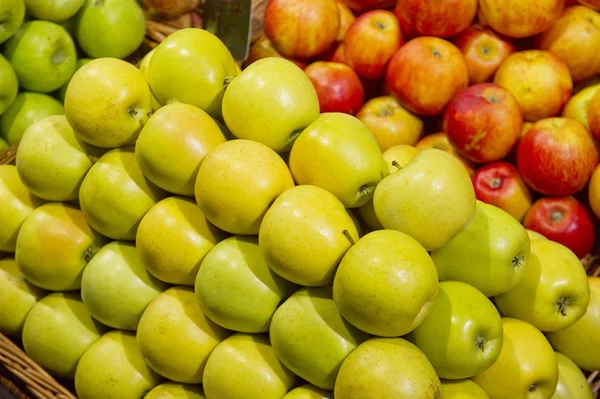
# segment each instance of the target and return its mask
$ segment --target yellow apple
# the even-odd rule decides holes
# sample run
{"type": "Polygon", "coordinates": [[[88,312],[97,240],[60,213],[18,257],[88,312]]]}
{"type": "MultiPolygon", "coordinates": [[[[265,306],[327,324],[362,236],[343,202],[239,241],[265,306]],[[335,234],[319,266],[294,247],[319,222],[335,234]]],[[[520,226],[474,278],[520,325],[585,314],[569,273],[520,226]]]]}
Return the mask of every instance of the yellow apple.
{"type": "Polygon", "coordinates": [[[40,288],[28,282],[21,273],[19,268],[14,258],[5,258],[0,260],[0,313],[2,316],[0,319],[0,333],[16,338],[20,337],[26,317],[35,304],[45,295],[45,292],[40,288]]]}
{"type": "Polygon", "coordinates": [[[394,229],[410,235],[429,251],[440,248],[470,223],[476,213],[476,199],[471,178],[460,161],[455,157],[442,150],[432,148],[421,151],[413,157],[407,165],[400,170],[386,177],[376,188],[373,202],[377,218],[386,229],[394,229]]]}
{"type": "Polygon", "coordinates": [[[74,381],[78,399],[102,399],[106,398],[135,399],[141,398],[149,391],[162,382],[162,378],[146,365],[139,351],[135,335],[133,332],[114,330],[105,334],[84,353],[78,364],[74,381]]]}
{"type": "Polygon", "coordinates": [[[363,123],[352,115],[339,113],[324,113],[299,135],[290,154],[289,163],[290,169],[297,184],[314,185],[322,188],[334,194],[346,208],[355,208],[363,205],[372,199],[375,186],[387,175],[387,168],[384,162],[381,151],[374,137],[363,123]]]}
{"type": "Polygon", "coordinates": [[[89,170],[80,187],[79,199],[81,207],[90,226],[102,234],[114,240],[134,240],[136,236],[138,225],[145,214],[158,202],[168,194],[145,178],[136,161],[134,149],[126,147],[107,151],[89,170]]]}
{"type": "Polygon", "coordinates": [[[146,270],[155,277],[167,283],[193,286],[201,263],[209,251],[219,242],[227,237],[226,233],[213,226],[203,215],[194,200],[182,197],[169,197],[159,202],[150,209],[142,219],[139,225],[136,236],[136,246],[146,270]]]}
{"type": "Polygon", "coordinates": [[[588,281],[590,288],[590,300],[586,312],[583,317],[567,328],[558,331],[546,333],[548,338],[554,348],[567,356],[572,360],[580,367],[586,370],[592,371],[600,369],[600,334],[597,333],[600,331],[600,277],[595,277],[589,276],[588,281]]]}
{"type": "Polygon", "coordinates": [[[488,395],[476,384],[470,380],[441,380],[443,399],[489,399],[488,395]]]}
{"type": "Polygon", "coordinates": [[[24,276],[32,283],[47,290],[58,291],[78,290],[81,286],[82,274],[86,266],[107,242],[106,238],[97,233],[87,224],[83,213],[75,206],[64,203],[47,203],[36,209],[24,222],[17,240],[15,257],[24,276]]]}
{"type": "Polygon", "coordinates": [[[28,216],[38,207],[44,203],[44,201],[32,195],[20,179],[16,166],[12,165],[0,165],[0,219],[2,222],[0,225],[0,251],[15,253],[17,237],[23,223],[28,216]]]}
{"type": "Polygon", "coordinates": [[[529,322],[541,331],[555,331],[565,329],[581,318],[585,313],[590,300],[590,290],[585,271],[576,255],[566,247],[558,243],[548,240],[532,240],[531,245],[531,254],[525,268],[523,278],[515,287],[504,293],[495,297],[495,303],[504,316],[516,318],[529,322]]]}
{"type": "Polygon", "coordinates": [[[150,87],[157,101],[162,105],[179,102],[193,105],[205,111],[213,117],[221,119],[221,106],[225,89],[227,85],[238,73],[235,61],[228,49],[216,36],[206,30],[195,28],[185,28],[177,31],[169,35],[156,49],[149,62],[147,74],[150,87]]]}
{"type": "Polygon", "coordinates": [[[421,150],[411,145],[396,145],[389,148],[383,152],[383,157],[389,171],[389,175],[401,169],[407,165],[413,157],[421,151],[421,150]]]}
{"type": "Polygon", "coordinates": [[[555,353],[547,340],[542,333],[529,323],[514,318],[503,318],[503,343],[499,358],[489,369],[474,377],[473,381],[483,389],[491,399],[514,399],[551,398],[556,389],[558,378],[558,365],[555,353]]]}
{"type": "Polygon", "coordinates": [[[88,143],[102,148],[115,148],[133,143],[137,138],[144,124],[152,112],[151,103],[151,93],[143,74],[133,65],[125,61],[114,58],[97,58],[87,63],[76,72],[71,79],[65,95],[65,113],[68,121],[75,131],[79,138],[88,143]]]}
{"type": "Polygon", "coordinates": [[[183,383],[198,384],[202,382],[202,376],[207,359],[214,348],[222,341],[230,335],[229,331],[215,324],[204,315],[192,287],[177,286],[169,289],[156,297],[148,306],[141,317],[137,330],[136,336],[141,355],[149,366],[159,374],[173,381],[183,383]]]}
{"type": "Polygon", "coordinates": [[[27,317],[23,328],[22,339],[24,350],[28,356],[52,375],[57,377],[73,379],[80,358],[86,350],[104,334],[108,331],[107,327],[94,320],[83,303],[78,292],[57,293],[49,294],[34,305],[27,317]]]}
{"type": "Polygon", "coordinates": [[[377,218],[374,208],[373,199],[358,208],[358,213],[362,221],[370,231],[382,230],[383,227],[377,218]]]}
{"type": "Polygon", "coordinates": [[[431,365],[424,354],[416,346],[401,338],[373,338],[359,345],[343,362],[335,385],[335,399],[367,399],[402,398],[437,399],[442,397],[440,381],[431,365]]]}
{"type": "Polygon", "coordinates": [[[252,140],[262,143],[277,152],[284,152],[289,151],[300,133],[319,117],[319,102],[315,88],[304,71],[292,62],[282,58],[274,57],[269,57],[257,61],[251,64],[229,83],[224,95],[222,109],[224,121],[233,134],[238,138],[252,140]]]}
{"type": "Polygon", "coordinates": [[[334,395],[333,391],[327,391],[314,386],[310,384],[305,384],[288,392],[282,399],[334,399],[334,395]]]}
{"type": "Polygon", "coordinates": [[[194,106],[186,104],[170,104],[163,107],[150,117],[144,126],[136,142],[135,149],[136,160],[140,168],[146,177],[160,188],[178,195],[194,197],[194,186],[199,167],[203,160],[210,151],[226,141],[219,127],[207,113],[194,106]]]}
{"type": "Polygon", "coordinates": [[[200,385],[179,384],[171,382],[166,382],[155,387],[142,398],[147,399],[206,399],[206,398],[200,385]]]}
{"type": "MultiPolygon", "coordinates": [[[[147,82],[148,80],[148,67],[151,59],[156,49],[152,49],[144,56],[140,62],[139,67],[140,72],[142,72],[142,73],[146,79],[147,82]]],[[[158,103],[158,102],[152,93],[151,94],[151,106],[153,111],[156,111],[161,108],[161,104],[158,103]]]]}
{"type": "Polygon", "coordinates": [[[219,344],[211,354],[206,365],[203,377],[203,385],[206,397],[212,399],[281,399],[295,384],[297,377],[278,360],[268,338],[263,335],[236,333],[219,344]]]}
{"type": "Polygon", "coordinates": [[[209,221],[219,228],[233,234],[247,234],[254,235],[258,234],[260,225],[265,213],[273,201],[284,191],[294,186],[294,182],[287,166],[280,156],[264,144],[248,140],[239,139],[226,142],[220,145],[207,155],[201,165],[195,184],[195,194],[197,203],[203,213],[209,221]]]}
{"type": "Polygon", "coordinates": [[[571,97],[563,109],[562,116],[574,119],[581,123],[589,130],[588,113],[589,104],[596,94],[600,89],[600,83],[587,87],[578,92],[571,97]]]}
{"type": "Polygon", "coordinates": [[[557,387],[552,399],[569,399],[573,398],[582,399],[592,399],[593,395],[590,386],[587,381],[585,376],[580,368],[575,363],[562,353],[556,352],[556,356],[558,362],[559,378],[557,387]]]}
{"type": "Polygon", "coordinates": [[[539,240],[537,239],[543,240],[547,240],[547,238],[543,235],[537,232],[532,230],[526,229],[526,231],[529,237],[530,241],[535,240],[539,240]]]}
{"type": "Polygon", "coordinates": [[[260,249],[271,269],[285,279],[303,286],[324,286],[332,283],[336,268],[346,252],[359,238],[356,226],[341,202],[332,194],[320,187],[308,185],[300,185],[283,192],[266,212],[259,233],[260,249]]]}

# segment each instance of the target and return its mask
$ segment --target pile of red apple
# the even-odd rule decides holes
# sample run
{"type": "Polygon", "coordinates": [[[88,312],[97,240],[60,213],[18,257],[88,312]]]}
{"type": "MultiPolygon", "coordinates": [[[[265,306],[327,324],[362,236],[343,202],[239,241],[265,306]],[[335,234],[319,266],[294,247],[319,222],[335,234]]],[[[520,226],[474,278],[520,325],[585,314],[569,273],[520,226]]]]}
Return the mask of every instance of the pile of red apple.
{"type": "Polygon", "coordinates": [[[383,152],[395,146],[444,149],[461,159],[472,176],[477,198],[504,209],[531,229],[567,246],[581,258],[592,250],[595,240],[593,213],[600,216],[600,177],[598,143],[600,136],[600,91],[600,0],[541,0],[537,1],[499,0],[270,0],[264,16],[265,37],[252,46],[248,63],[271,56],[287,58],[303,68],[316,88],[322,112],[343,112],[357,116],[371,130],[383,152]]]}

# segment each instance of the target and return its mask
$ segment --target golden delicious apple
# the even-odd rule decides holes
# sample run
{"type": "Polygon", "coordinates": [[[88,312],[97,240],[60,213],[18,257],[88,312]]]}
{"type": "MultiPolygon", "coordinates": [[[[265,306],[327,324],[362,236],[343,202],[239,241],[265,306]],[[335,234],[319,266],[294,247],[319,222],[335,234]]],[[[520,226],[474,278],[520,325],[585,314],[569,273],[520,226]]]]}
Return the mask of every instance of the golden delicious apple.
{"type": "Polygon", "coordinates": [[[135,147],[136,160],[141,170],[148,179],[162,189],[180,195],[194,197],[194,186],[200,165],[208,153],[226,140],[218,126],[208,114],[195,106],[181,104],[169,104],[163,107],[150,117],[139,135],[135,147]]]}
{"type": "Polygon", "coordinates": [[[152,112],[151,103],[151,93],[143,74],[133,65],[125,61],[114,58],[98,58],[89,62],[78,70],[71,79],[65,95],[65,113],[68,121],[81,140],[96,146],[106,148],[115,148],[133,143],[137,138],[144,124],[152,112]]]}
{"type": "Polygon", "coordinates": [[[35,304],[27,316],[23,329],[22,338],[24,350],[28,356],[52,375],[57,377],[73,379],[78,362],[85,351],[105,333],[110,329],[94,320],[83,303],[79,292],[70,292],[62,293],[56,292],[48,295],[35,304]]]}
{"type": "Polygon", "coordinates": [[[440,282],[437,297],[428,315],[419,326],[406,337],[419,348],[427,357],[432,364],[440,378],[453,379],[469,378],[486,370],[497,360],[502,346],[503,334],[501,317],[491,301],[475,288],[467,284],[457,281],[440,282]]]}
{"type": "Polygon", "coordinates": [[[138,252],[132,243],[114,241],[104,246],[88,264],[83,274],[81,285],[81,293],[83,301],[95,319],[111,327],[124,330],[135,330],[144,311],[151,301],[163,291],[167,289],[168,285],[151,276],[145,269],[138,252]]]}
{"type": "Polygon", "coordinates": [[[333,391],[327,391],[314,386],[310,384],[305,384],[288,392],[282,399],[333,399],[334,395],[333,391]]]}
{"type": "Polygon", "coordinates": [[[410,145],[397,145],[387,149],[383,154],[384,160],[388,168],[389,174],[391,174],[401,169],[407,165],[413,157],[422,150],[410,145]]]}
{"type": "Polygon", "coordinates": [[[219,344],[211,354],[206,365],[203,377],[203,385],[206,397],[212,399],[280,399],[295,385],[297,378],[293,373],[283,366],[276,356],[268,338],[264,335],[236,333],[219,344]]]}
{"type": "Polygon", "coordinates": [[[340,369],[335,386],[335,399],[352,399],[356,398],[365,399],[402,398],[436,399],[441,398],[441,383],[434,370],[424,354],[416,346],[401,338],[373,338],[359,345],[344,361],[340,369]]]}
{"type": "Polygon", "coordinates": [[[590,300],[590,290],[585,271],[576,255],[566,247],[558,243],[548,240],[532,240],[531,245],[531,255],[527,263],[522,280],[512,289],[494,298],[497,307],[504,316],[516,318],[529,322],[541,331],[555,331],[565,329],[581,318],[585,313],[590,300]]]}
{"type": "Polygon", "coordinates": [[[195,290],[204,313],[210,319],[221,326],[236,331],[252,333],[268,332],[273,314],[279,305],[295,291],[298,287],[274,273],[265,259],[262,255],[256,236],[233,236],[217,244],[205,257],[196,278],[195,290]]]}
{"type": "Polygon", "coordinates": [[[0,165],[0,219],[2,222],[0,225],[0,251],[15,253],[17,237],[23,223],[28,216],[38,207],[45,202],[31,194],[20,178],[16,166],[12,165],[0,165]]]}
{"type": "Polygon", "coordinates": [[[156,386],[143,397],[145,399],[206,399],[206,398],[200,385],[177,384],[177,383],[168,382],[156,386]]]}
{"type": "Polygon", "coordinates": [[[503,318],[503,343],[499,358],[492,366],[482,373],[473,377],[473,381],[483,389],[491,399],[514,399],[551,398],[556,389],[558,378],[558,366],[555,353],[547,340],[542,333],[529,323],[514,318],[503,318]]]}
{"type": "Polygon", "coordinates": [[[582,399],[592,399],[593,395],[590,386],[587,381],[585,376],[579,367],[570,359],[561,353],[556,352],[559,374],[558,385],[552,399],[569,399],[573,398],[582,399]]]}
{"type": "Polygon", "coordinates": [[[312,185],[320,187],[332,193],[348,208],[355,208],[363,205],[372,199],[375,186],[387,175],[387,168],[377,142],[366,126],[354,116],[341,113],[325,113],[304,130],[297,139],[290,154],[289,163],[290,169],[297,184],[312,185]]]}
{"type": "Polygon", "coordinates": [[[308,382],[322,389],[332,390],[340,367],[345,358],[359,345],[371,336],[355,328],[342,318],[333,299],[331,286],[304,288],[296,292],[279,307],[273,316],[269,332],[272,346],[279,360],[294,373],[308,382]]]}
{"type": "Polygon", "coordinates": [[[489,399],[488,395],[476,384],[470,380],[443,380],[442,378],[441,382],[443,397],[445,399],[489,399]]]}
{"type": "Polygon", "coordinates": [[[78,364],[75,376],[75,389],[79,399],[102,399],[106,398],[135,399],[141,398],[154,387],[161,383],[163,379],[148,367],[141,356],[134,332],[114,330],[105,334],[84,353],[78,364]]]}
{"type": "Polygon", "coordinates": [[[346,252],[360,238],[356,226],[343,204],[332,194],[320,187],[308,185],[300,185],[283,192],[267,211],[260,226],[259,241],[261,251],[271,269],[285,279],[304,286],[322,286],[331,284],[337,267],[346,252]]]}
{"type": "Polygon", "coordinates": [[[210,222],[219,228],[233,234],[255,235],[259,233],[259,228],[265,213],[275,199],[284,191],[294,186],[294,182],[287,166],[281,157],[267,146],[254,141],[238,139],[221,144],[207,155],[201,165],[195,184],[195,194],[196,200],[202,212],[210,222]]]}
{"type": "Polygon", "coordinates": [[[414,156],[406,166],[382,180],[375,190],[374,199],[374,208],[378,219],[385,228],[397,230],[407,234],[414,238],[428,251],[440,248],[469,224],[475,215],[476,199],[471,178],[460,161],[455,157],[442,150],[433,148],[424,150],[414,156]]]}
{"type": "Polygon", "coordinates": [[[530,241],[538,239],[544,240],[548,239],[545,236],[537,232],[532,230],[526,229],[526,231],[529,237],[530,241]]]}
{"type": "Polygon", "coordinates": [[[296,65],[292,62],[283,58],[269,57],[257,61],[251,64],[229,83],[223,98],[222,110],[225,123],[236,137],[260,142],[277,152],[284,152],[289,151],[300,133],[319,117],[320,109],[316,90],[308,76],[296,65]]]}
{"type": "Polygon", "coordinates": [[[136,335],[141,354],[148,365],[159,374],[171,380],[183,383],[198,384],[202,382],[202,376],[207,359],[214,348],[223,340],[230,335],[229,331],[215,324],[204,315],[197,300],[194,290],[190,287],[178,286],[169,289],[156,297],[148,306],[141,317],[136,335]]]}
{"type": "Polygon", "coordinates": [[[54,115],[43,119],[29,126],[21,139],[17,152],[16,167],[23,184],[35,195],[49,201],[70,201],[78,199],[80,186],[88,171],[96,160],[102,155],[103,151],[88,144],[79,139],[68,122],[65,115],[54,115]]]}
{"type": "Polygon", "coordinates": [[[600,325],[600,277],[595,277],[589,276],[588,281],[590,289],[590,300],[586,312],[583,317],[567,328],[558,331],[550,332],[546,334],[553,347],[570,358],[580,367],[586,370],[592,371],[600,369],[600,325]]]}
{"type": "Polygon", "coordinates": [[[150,209],[142,219],[137,230],[136,241],[136,246],[146,270],[155,277],[167,283],[193,286],[201,263],[208,252],[219,242],[226,238],[227,234],[214,226],[204,217],[194,200],[182,197],[169,197],[159,202],[150,209]]]}
{"type": "Polygon", "coordinates": [[[358,208],[358,213],[362,221],[370,231],[380,230],[384,229],[383,227],[377,218],[374,208],[373,202],[372,200],[358,208]]]}
{"type": "Polygon", "coordinates": [[[97,233],[87,224],[83,212],[74,206],[66,203],[47,203],[36,209],[24,222],[21,229],[17,240],[15,258],[24,276],[32,283],[47,290],[58,291],[78,290],[81,286],[82,274],[86,266],[107,242],[106,238],[97,233]]]}
{"type": "Polygon", "coordinates": [[[475,217],[467,227],[453,237],[444,245],[440,248],[431,252],[431,256],[438,270],[440,281],[449,280],[455,280],[464,282],[473,286],[487,296],[498,295],[515,287],[525,274],[530,256],[530,241],[526,231],[522,225],[508,213],[499,208],[477,200],[475,217]]]}
{"type": "MultiPolygon", "coordinates": [[[[194,28],[188,28],[179,30],[169,35],[156,49],[149,62],[147,76],[153,94],[161,105],[180,102],[190,104],[202,109],[215,118],[221,119],[221,106],[225,89],[229,83],[238,73],[235,61],[228,49],[216,36],[206,30],[194,28]]],[[[248,95],[244,96],[248,101],[248,95]]]]}
{"type": "Polygon", "coordinates": [[[428,253],[416,240],[405,234],[394,230],[380,230],[365,235],[347,252],[340,264],[333,283],[333,298],[342,316],[356,327],[370,334],[386,337],[396,337],[406,334],[418,326],[425,318],[432,308],[438,289],[438,274],[428,253]]]}
{"type": "Polygon", "coordinates": [[[0,319],[0,333],[16,338],[21,337],[22,330],[26,317],[35,304],[45,295],[45,292],[40,288],[28,282],[21,273],[17,264],[14,258],[5,258],[0,260],[0,313],[2,316],[0,319]]]}
{"type": "MultiPolygon", "coordinates": [[[[156,49],[152,49],[144,56],[140,62],[139,67],[140,72],[142,72],[142,73],[146,79],[147,82],[148,80],[148,68],[150,60],[152,57],[156,49]]],[[[151,94],[151,101],[152,111],[156,111],[161,108],[161,104],[158,103],[158,102],[152,93],[151,94]]]]}
{"type": "Polygon", "coordinates": [[[89,170],[80,187],[79,199],[81,208],[90,226],[102,234],[114,240],[135,240],[138,226],[144,215],[158,202],[167,196],[166,192],[156,186],[145,177],[137,164],[134,149],[127,147],[107,151],[89,170]]]}

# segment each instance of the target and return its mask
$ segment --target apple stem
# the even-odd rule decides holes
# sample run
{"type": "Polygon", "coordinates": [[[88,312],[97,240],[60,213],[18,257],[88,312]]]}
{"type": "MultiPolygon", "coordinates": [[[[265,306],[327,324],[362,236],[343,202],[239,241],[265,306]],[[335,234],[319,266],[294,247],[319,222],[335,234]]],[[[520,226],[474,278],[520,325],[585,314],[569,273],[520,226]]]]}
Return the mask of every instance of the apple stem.
{"type": "Polygon", "coordinates": [[[347,237],[351,244],[352,245],[356,244],[353,238],[349,232],[348,230],[344,229],[343,232],[343,234],[347,237]]]}
{"type": "Polygon", "coordinates": [[[393,166],[397,168],[399,170],[403,169],[402,168],[396,160],[394,160],[391,162],[393,166]]]}

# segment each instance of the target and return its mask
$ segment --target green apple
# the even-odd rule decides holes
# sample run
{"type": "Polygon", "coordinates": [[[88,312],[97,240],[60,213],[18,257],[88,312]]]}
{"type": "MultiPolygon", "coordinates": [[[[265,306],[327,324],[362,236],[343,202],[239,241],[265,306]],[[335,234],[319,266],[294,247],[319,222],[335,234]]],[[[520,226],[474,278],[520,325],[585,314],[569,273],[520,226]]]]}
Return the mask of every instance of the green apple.
{"type": "Polygon", "coordinates": [[[529,237],[530,241],[538,239],[546,240],[547,238],[543,235],[537,232],[532,230],[526,229],[526,231],[529,237]]]}
{"type": "Polygon", "coordinates": [[[43,290],[35,286],[27,281],[22,274],[14,258],[5,258],[0,260],[0,314],[2,314],[2,318],[0,318],[0,333],[7,335],[14,338],[20,338],[25,321],[28,314],[33,307],[45,294],[43,290]]]}
{"type": "Polygon", "coordinates": [[[443,399],[489,399],[489,397],[482,388],[481,388],[471,380],[445,380],[441,380],[443,399]]]}
{"type": "Polygon", "coordinates": [[[139,225],[136,236],[136,246],[146,269],[155,277],[167,283],[193,286],[201,263],[210,250],[219,242],[226,238],[227,234],[217,228],[208,221],[192,199],[181,197],[168,197],[154,205],[142,219],[139,225]]]}
{"type": "Polygon", "coordinates": [[[499,358],[492,366],[482,373],[473,377],[473,381],[478,385],[493,399],[516,399],[551,398],[556,389],[558,378],[558,365],[555,353],[547,340],[542,333],[529,323],[511,318],[503,318],[503,343],[499,358]]]}
{"type": "Polygon", "coordinates": [[[179,384],[171,382],[167,382],[156,386],[143,397],[145,399],[206,399],[201,386],[197,385],[179,384]]]}
{"type": "Polygon", "coordinates": [[[440,281],[451,280],[462,281],[475,287],[488,297],[504,293],[517,285],[524,278],[530,257],[530,241],[527,233],[523,226],[508,213],[501,209],[477,200],[476,205],[476,213],[471,223],[440,248],[431,252],[431,256],[438,270],[440,281]]]}
{"type": "Polygon", "coordinates": [[[413,344],[401,338],[372,338],[359,345],[344,361],[340,369],[335,386],[335,399],[350,399],[359,398],[363,399],[404,398],[436,399],[441,398],[441,383],[434,370],[424,354],[413,344]]]}
{"type": "MultiPolygon", "coordinates": [[[[144,56],[140,62],[139,67],[140,72],[142,72],[142,73],[148,82],[148,67],[151,59],[156,49],[152,49],[144,56]]],[[[153,111],[156,111],[161,108],[161,106],[156,99],[152,93],[152,97],[151,102],[153,111]]]]}
{"type": "MultiPolygon", "coordinates": [[[[58,100],[64,103],[67,89],[70,83],[72,76],[71,77],[67,82],[66,82],[58,89],[54,95],[55,95],[58,100]]],[[[82,67],[86,64],[92,60],[92,58],[79,58],[77,61],[75,69],[73,72],[73,75],[82,67]]]]}
{"type": "Polygon", "coordinates": [[[372,199],[375,186],[387,175],[387,169],[381,152],[376,140],[369,130],[360,120],[353,116],[341,113],[324,113],[304,130],[296,140],[290,154],[289,167],[297,184],[315,185],[332,193],[348,208],[354,208],[363,205],[372,199]]]}
{"type": "Polygon", "coordinates": [[[25,0],[27,11],[30,16],[36,19],[54,22],[60,22],[65,20],[74,16],[83,5],[86,0],[25,0]]]}
{"type": "Polygon", "coordinates": [[[5,57],[0,54],[0,115],[2,115],[15,99],[19,90],[17,76],[11,64],[7,61],[5,57]]]}
{"type": "Polygon", "coordinates": [[[37,197],[50,201],[70,201],[78,199],[81,183],[94,162],[102,153],[101,149],[92,146],[78,139],[68,122],[65,115],[54,115],[43,119],[31,125],[24,133],[17,151],[16,167],[23,184],[37,197]]]}
{"type": "Polygon", "coordinates": [[[272,346],[278,358],[287,368],[306,381],[322,389],[332,390],[340,367],[345,358],[359,345],[371,336],[355,328],[342,318],[333,299],[332,287],[328,286],[304,288],[296,292],[279,307],[273,316],[269,332],[272,346]]]}
{"type": "Polygon", "coordinates": [[[223,143],[209,153],[201,164],[195,184],[195,195],[198,206],[209,221],[219,228],[232,234],[249,235],[255,235],[259,233],[259,228],[265,213],[275,199],[284,191],[294,186],[294,181],[287,166],[278,154],[268,147],[260,143],[248,140],[237,139],[223,143]]]}
{"type": "Polygon", "coordinates": [[[123,59],[132,54],[142,43],[146,34],[145,18],[142,8],[136,0],[86,0],[78,14],[76,39],[85,53],[94,58],[109,57],[123,59]]]}
{"type": "Polygon", "coordinates": [[[76,66],[77,56],[74,42],[68,32],[61,26],[51,22],[36,20],[23,24],[16,33],[4,45],[4,54],[11,63],[17,76],[21,89],[38,92],[48,93],[58,89],[71,77],[76,66]]]}
{"type": "Polygon", "coordinates": [[[286,394],[282,399],[333,399],[334,395],[333,391],[327,391],[314,386],[310,384],[305,384],[293,389],[286,394]]]}
{"type": "Polygon", "coordinates": [[[358,214],[363,222],[370,231],[382,230],[383,227],[377,218],[374,207],[373,200],[372,200],[358,208],[358,214]]]}
{"type": "Polygon", "coordinates": [[[134,240],[136,235],[139,224],[146,213],[158,202],[167,196],[167,193],[150,182],[145,178],[136,161],[134,149],[126,147],[110,150],[105,154],[90,168],[81,185],[79,195],[79,200],[83,211],[90,226],[102,234],[115,240],[134,240]]]}
{"type": "Polygon", "coordinates": [[[24,350],[28,356],[52,375],[57,377],[73,379],[78,362],[83,353],[106,332],[108,328],[94,320],[83,303],[78,292],[68,292],[64,293],[56,292],[48,295],[35,304],[27,316],[23,329],[22,339],[24,350]]]}
{"type": "Polygon", "coordinates": [[[333,283],[333,298],[342,316],[356,327],[371,334],[386,337],[395,337],[407,334],[423,321],[433,306],[438,289],[438,274],[428,253],[416,240],[405,234],[394,230],[380,230],[365,235],[347,252],[340,264],[333,283]]]}
{"type": "Polygon", "coordinates": [[[475,288],[467,284],[457,281],[446,281],[440,283],[437,297],[428,315],[421,324],[406,337],[423,351],[434,367],[438,376],[447,379],[462,379],[471,377],[484,371],[492,365],[498,358],[502,346],[503,334],[501,317],[493,304],[488,298],[475,288]]]}
{"type": "Polygon", "coordinates": [[[282,301],[289,297],[298,287],[285,280],[273,272],[261,253],[257,237],[233,236],[218,243],[205,257],[196,278],[195,290],[204,313],[213,321],[221,326],[236,331],[252,333],[268,332],[273,314],[282,301]]]}
{"type": "Polygon", "coordinates": [[[0,135],[11,145],[19,142],[25,130],[32,124],[48,116],[64,114],[64,109],[62,103],[50,96],[46,94],[30,92],[21,92],[6,110],[0,117],[0,135]]]}
{"type": "Polygon", "coordinates": [[[6,150],[9,146],[7,142],[2,138],[0,138],[0,151],[6,150]]]}
{"type": "Polygon", "coordinates": [[[522,279],[514,288],[494,298],[497,307],[504,316],[516,318],[529,322],[541,331],[555,331],[565,329],[581,318],[585,313],[590,300],[590,290],[585,271],[576,255],[566,247],[558,243],[548,240],[532,240],[531,245],[531,254],[522,279]]]}
{"type": "Polygon", "coordinates": [[[299,134],[319,117],[319,102],[316,91],[312,83],[304,71],[292,62],[283,58],[269,57],[257,61],[251,64],[229,83],[223,98],[222,110],[225,123],[236,137],[261,142],[277,152],[285,152],[290,150],[299,134]]]}
{"type": "Polygon", "coordinates": [[[16,247],[17,237],[23,223],[30,214],[38,207],[45,202],[31,194],[27,188],[22,182],[18,174],[16,166],[12,165],[0,165],[0,219],[2,222],[0,225],[0,251],[15,253],[16,247]]]}
{"type": "Polygon", "coordinates": [[[57,291],[80,290],[83,270],[89,262],[107,242],[106,238],[97,233],[87,223],[83,213],[76,207],[67,203],[47,203],[37,208],[25,221],[22,226],[17,239],[15,257],[23,274],[31,283],[48,290],[57,291]]]}
{"type": "Polygon", "coordinates": [[[106,148],[113,148],[132,144],[137,138],[144,124],[148,119],[151,113],[151,94],[147,82],[142,74],[136,67],[129,63],[115,58],[101,58],[92,60],[80,68],[72,77],[65,95],[65,113],[69,122],[81,139],[93,145],[106,148]]]}
{"type": "Polygon", "coordinates": [[[600,277],[589,276],[588,281],[590,289],[590,300],[586,312],[583,317],[569,327],[558,331],[550,332],[546,334],[550,342],[554,348],[567,356],[572,360],[580,367],[585,370],[594,371],[600,369],[600,336],[597,331],[600,331],[600,277]]]}
{"type": "Polygon", "coordinates": [[[360,238],[356,226],[343,204],[332,194],[320,187],[308,185],[300,185],[283,192],[267,211],[261,224],[259,234],[260,248],[269,266],[275,273],[288,280],[303,286],[324,286],[332,283],[337,266],[346,252],[360,238]]]}
{"type": "Polygon", "coordinates": [[[377,218],[386,229],[394,229],[405,233],[414,238],[429,251],[440,248],[469,224],[476,214],[476,199],[471,179],[460,160],[441,149],[426,149],[417,154],[400,170],[386,177],[376,188],[373,201],[377,218]]]}
{"type": "Polygon", "coordinates": [[[83,301],[95,319],[108,326],[124,330],[135,330],[144,311],[151,301],[168,288],[166,284],[154,278],[146,271],[135,246],[131,243],[113,241],[102,248],[88,264],[84,271],[81,283],[81,293],[83,301]]]}
{"type": "Polygon", "coordinates": [[[135,335],[133,332],[114,330],[105,334],[89,348],[80,359],[74,379],[76,394],[79,399],[100,399],[104,398],[137,399],[142,398],[148,392],[163,381],[161,377],[151,370],[145,363],[139,351],[135,335]]]}
{"type": "Polygon", "coordinates": [[[184,383],[197,384],[201,383],[205,365],[210,354],[217,345],[232,333],[219,326],[206,317],[199,304],[192,287],[177,286],[169,289],[159,295],[148,305],[141,318],[138,326],[136,335],[141,355],[149,366],[159,374],[173,381],[184,383]]]}
{"type": "Polygon", "coordinates": [[[155,184],[165,190],[178,195],[194,197],[194,187],[199,168],[206,155],[215,148],[226,141],[219,127],[207,113],[192,105],[179,103],[165,105],[150,117],[140,133],[135,146],[135,152],[138,165],[146,177],[155,184]]]}
{"type": "Polygon", "coordinates": [[[0,43],[4,42],[16,33],[24,21],[26,9],[24,0],[3,0],[0,4],[0,43]]]}
{"type": "Polygon", "coordinates": [[[214,35],[206,30],[195,28],[188,28],[179,30],[171,34],[163,41],[157,47],[150,60],[147,73],[149,84],[156,99],[161,105],[177,102],[187,103],[200,108],[215,118],[222,119],[221,107],[225,90],[230,80],[239,74],[233,57],[225,45],[214,35]]]}
{"type": "Polygon", "coordinates": [[[267,337],[259,334],[250,334],[236,333],[219,344],[211,354],[206,365],[203,377],[203,387],[207,398],[214,399],[281,399],[295,384],[297,377],[279,361],[267,337]]]}
{"type": "Polygon", "coordinates": [[[556,352],[556,355],[558,363],[559,377],[557,387],[552,399],[569,399],[573,398],[584,399],[593,399],[593,394],[585,376],[580,368],[575,363],[562,353],[556,352]]]}

